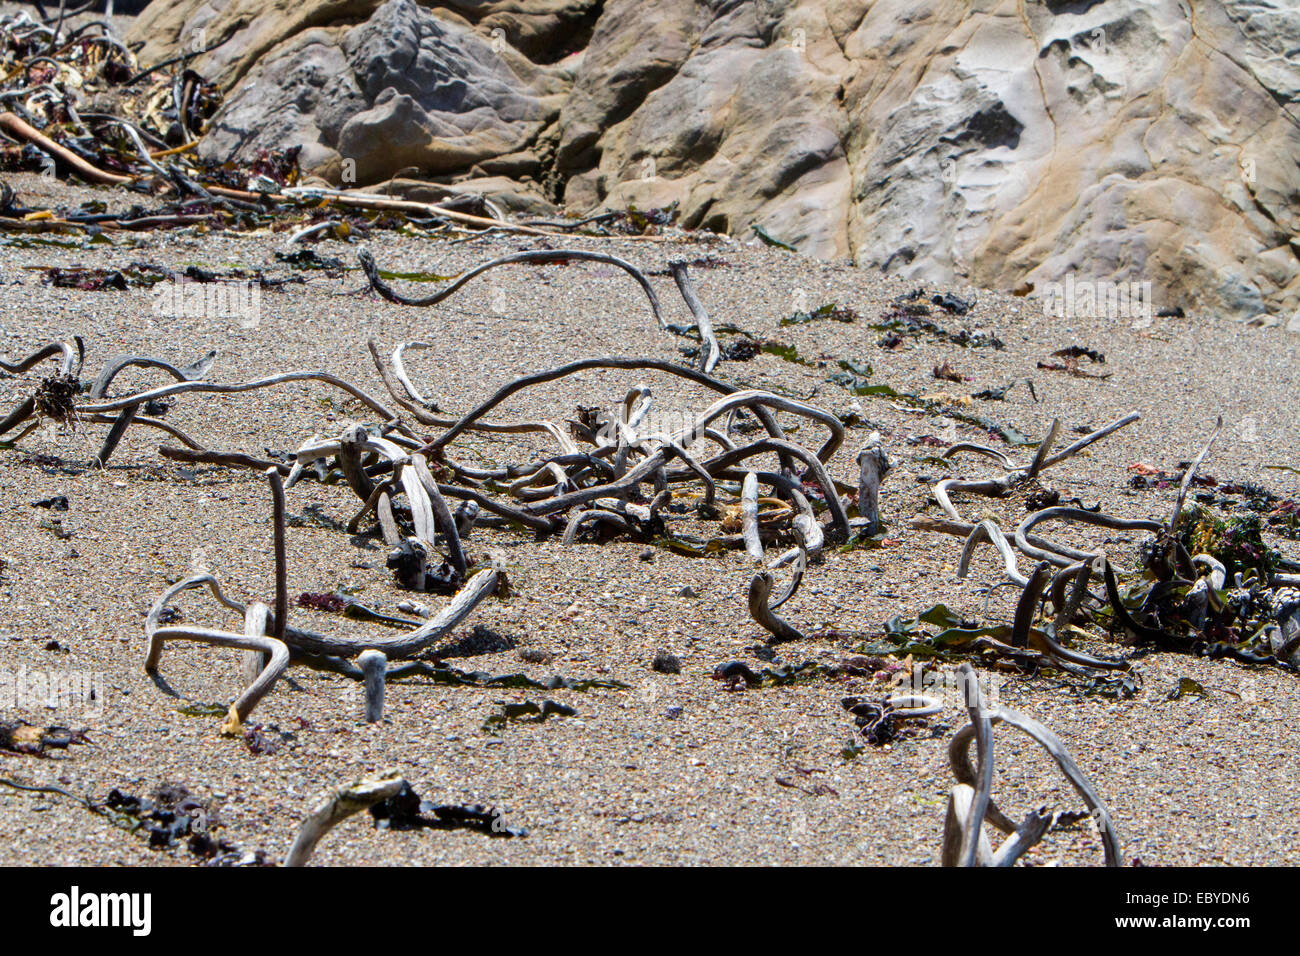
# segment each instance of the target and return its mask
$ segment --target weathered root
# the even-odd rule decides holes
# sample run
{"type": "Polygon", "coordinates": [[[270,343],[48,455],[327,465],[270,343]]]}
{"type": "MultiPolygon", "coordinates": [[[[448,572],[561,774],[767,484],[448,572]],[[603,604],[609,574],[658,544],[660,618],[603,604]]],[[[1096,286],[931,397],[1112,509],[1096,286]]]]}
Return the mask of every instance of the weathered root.
{"type": "Polygon", "coordinates": [[[806,639],[804,634],[772,612],[769,602],[775,581],[769,571],[761,571],[751,578],[748,594],[748,605],[751,616],[761,626],[772,634],[771,642],[801,641],[806,639]]]}
{"type": "Polygon", "coordinates": [[[944,865],[989,865],[1010,866],[1046,833],[1055,817],[1040,808],[1028,815],[1019,827],[1010,821],[992,801],[993,755],[992,727],[1004,722],[1027,734],[1044,748],[1085,803],[1103,841],[1106,866],[1122,866],[1123,857],[1119,839],[1105,803],[1055,734],[1039,722],[1006,708],[986,708],[972,668],[964,663],[959,670],[965,689],[972,722],[957,732],[949,746],[950,765],[959,784],[952,790],[944,833],[942,856],[944,865]],[[990,851],[982,826],[985,820],[1011,837],[996,854],[990,851]],[[972,739],[977,745],[978,771],[970,763],[969,750],[972,739]]]}
{"type": "Polygon", "coordinates": [[[592,509],[575,512],[566,525],[562,538],[562,542],[566,547],[575,543],[577,535],[583,526],[592,522],[597,521],[615,526],[619,530],[629,532],[633,530],[632,526],[624,516],[612,511],[601,509],[592,509]]]}
{"type": "MultiPolygon", "coordinates": [[[[379,636],[371,639],[331,638],[288,626],[288,602],[284,487],[277,469],[266,470],[272,494],[274,573],[274,613],[257,601],[247,607],[226,597],[217,578],[205,573],[178,582],[163,593],[151,608],[144,625],[148,644],[145,669],[156,674],[165,642],[173,640],[184,640],[247,650],[246,668],[255,660],[264,662],[262,670],[233,705],[222,731],[235,732],[293,659],[312,667],[318,664],[334,671],[333,661],[359,657],[367,652],[379,652],[385,659],[411,657],[444,636],[468,616],[483,598],[495,590],[501,573],[494,567],[475,573],[439,613],[418,628],[403,634],[379,636]],[[246,631],[242,634],[195,626],[160,626],[162,613],[172,599],[180,592],[206,586],[221,605],[244,616],[246,631]]],[[[369,682],[367,714],[382,712],[382,691],[375,689],[373,676],[369,682]]],[[[373,673],[375,654],[368,655],[358,677],[373,673]]]]}
{"type": "Polygon", "coordinates": [[[1161,523],[1142,519],[1122,519],[1095,512],[1069,507],[1048,507],[1028,516],[1017,528],[1015,534],[1016,545],[1023,553],[1036,560],[1049,562],[1063,567],[1078,561],[1090,561],[1100,556],[1101,552],[1085,552],[1062,545],[1052,544],[1045,548],[1036,546],[1028,539],[1028,532],[1038,524],[1048,520],[1067,520],[1117,530],[1161,531],[1164,527],[1161,523]]]}
{"type": "Polygon", "coordinates": [[[995,498],[1003,497],[1015,488],[1035,479],[1045,470],[1073,456],[1094,442],[1139,419],[1138,413],[1130,413],[1080,439],[1055,456],[1048,456],[1061,427],[1060,419],[1054,419],[1047,434],[1040,443],[1030,464],[1023,466],[1018,465],[1004,453],[986,446],[970,443],[957,443],[947,449],[943,457],[950,458],[962,452],[970,452],[994,459],[1008,472],[999,478],[974,481],[957,478],[944,479],[935,486],[933,494],[946,515],[954,521],[962,521],[961,516],[951,501],[950,493],[967,492],[995,498]]]}
{"type": "Polygon", "coordinates": [[[384,298],[397,304],[419,307],[432,306],[449,298],[475,277],[493,268],[510,264],[532,264],[563,263],[575,260],[598,262],[615,266],[627,272],[641,287],[647,298],[656,321],[665,331],[669,327],[662,314],[658,300],[648,280],[641,271],[627,261],[611,255],[580,250],[536,250],[517,253],[484,263],[464,273],[446,288],[430,296],[419,298],[408,298],[393,290],[382,278],[371,254],[364,249],[357,255],[372,288],[384,298]]]}
{"type": "Polygon", "coordinates": [[[858,513],[866,522],[864,534],[868,536],[876,534],[880,527],[879,493],[881,482],[891,469],[890,461],[885,453],[878,434],[873,434],[857,458],[859,469],[858,498],[858,513]]]}
{"type": "Polygon", "coordinates": [[[380,775],[362,779],[335,791],[318,806],[301,826],[283,865],[290,867],[300,867],[306,865],[319,842],[329,830],[348,817],[395,796],[408,784],[396,769],[380,775]]]}
{"type": "Polygon", "coordinates": [[[1006,573],[1011,581],[1023,587],[1028,583],[1028,579],[1019,571],[1016,556],[1010,544],[995,522],[990,519],[984,519],[976,525],[967,537],[960,556],[957,572],[958,579],[964,579],[969,571],[970,560],[979,544],[985,542],[992,544],[999,552],[1003,559],[1006,573]]]}
{"type": "Polygon", "coordinates": [[[1015,647],[1023,649],[1032,645],[1060,663],[1100,669],[1123,669],[1128,666],[1127,662],[1097,658],[1067,649],[1056,640],[1059,631],[1049,625],[1051,631],[1034,627],[1033,622],[1037,615],[1042,593],[1053,577],[1049,563],[1045,561],[1039,563],[1025,584],[1016,608],[1010,644],[1015,647]]]}
{"type": "Polygon", "coordinates": [[[681,294],[696,321],[701,337],[700,359],[701,370],[707,374],[713,371],[721,357],[721,351],[709,315],[700,301],[689,277],[687,262],[680,260],[675,260],[669,263],[669,268],[681,294]]]}
{"type": "Polygon", "coordinates": [[[23,374],[46,360],[57,356],[59,360],[59,375],[74,376],[79,374],[84,358],[84,344],[80,336],[70,339],[53,342],[24,357],[10,361],[0,358],[0,371],[14,375],[23,374]]]}
{"type": "Polygon", "coordinates": [[[241,383],[180,382],[114,399],[77,406],[78,413],[104,413],[118,411],[129,406],[157,400],[175,395],[195,393],[236,394],[298,381],[318,381],[332,386],[352,396],[387,422],[398,417],[392,410],[360,388],[330,373],[317,371],[302,370],[283,373],[241,383]]]}
{"type": "MultiPolygon", "coordinates": [[[[655,370],[686,379],[725,395],[736,394],[740,389],[712,378],[701,372],[668,362],[652,359],[616,357],[601,357],[577,361],[563,366],[523,376],[504,386],[478,406],[458,419],[446,432],[420,450],[433,457],[438,457],[446,446],[462,432],[471,428],[491,410],[519,391],[593,369],[655,370]]],[[[754,411],[771,436],[784,439],[784,433],[766,408],[758,407],[754,411]]]]}

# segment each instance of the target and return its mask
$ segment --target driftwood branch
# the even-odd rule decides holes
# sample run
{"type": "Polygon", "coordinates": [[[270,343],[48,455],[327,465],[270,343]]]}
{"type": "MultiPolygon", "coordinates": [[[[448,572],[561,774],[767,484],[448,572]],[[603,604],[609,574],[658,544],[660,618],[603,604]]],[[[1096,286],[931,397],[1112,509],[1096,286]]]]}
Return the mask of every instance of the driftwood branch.
{"type": "Polygon", "coordinates": [[[290,867],[300,867],[306,865],[318,844],[328,831],[345,819],[401,792],[407,783],[395,769],[381,775],[362,779],[335,791],[320,804],[300,827],[284,865],[290,867]]]}
{"type": "MultiPolygon", "coordinates": [[[[992,741],[990,735],[986,746],[980,746],[981,728],[976,721],[977,715],[986,718],[990,728],[999,723],[1005,723],[1024,732],[1042,746],[1057,764],[1069,783],[1083,799],[1102,837],[1106,866],[1122,866],[1123,858],[1120,843],[1107,807],[1088,779],[1078,767],[1058,737],[1041,723],[1007,708],[985,711],[982,703],[971,707],[972,723],[956,732],[949,746],[950,764],[959,785],[973,789],[974,796],[968,799],[969,812],[963,814],[953,809],[961,804],[955,787],[948,816],[953,826],[961,826],[961,854],[954,856],[949,852],[957,837],[946,827],[944,841],[944,860],[958,859],[968,866],[979,862],[977,822],[984,819],[1013,837],[993,859],[1000,865],[1009,865],[1047,831],[1047,825],[1040,819],[1044,811],[1036,811],[1019,826],[1014,824],[988,799],[985,813],[980,804],[980,787],[987,776],[991,780],[992,741]],[[976,741],[980,764],[979,772],[970,764],[969,749],[972,741],[976,741]]],[[[976,681],[971,665],[963,664],[959,670],[967,687],[976,681]]]]}
{"type": "Polygon", "coordinates": [[[869,536],[878,533],[880,526],[879,493],[881,482],[892,468],[882,445],[878,434],[874,434],[859,454],[857,460],[859,468],[858,497],[858,513],[866,522],[864,533],[869,536]]]}
{"type": "Polygon", "coordinates": [[[517,253],[484,263],[461,275],[445,289],[427,297],[409,298],[398,293],[382,279],[377,265],[368,250],[362,249],[358,257],[372,288],[384,298],[397,304],[419,307],[427,307],[440,303],[453,295],[472,279],[490,269],[509,264],[534,264],[565,263],[576,260],[597,262],[615,266],[627,272],[638,284],[645,294],[657,323],[666,331],[668,326],[664,318],[657,298],[648,280],[642,272],[627,261],[611,255],[581,250],[536,250],[517,253]]]}
{"type": "Polygon", "coordinates": [[[686,304],[694,317],[701,336],[700,359],[702,372],[712,373],[722,354],[709,315],[697,295],[690,277],[687,263],[682,260],[674,260],[669,263],[670,271],[686,304]]]}

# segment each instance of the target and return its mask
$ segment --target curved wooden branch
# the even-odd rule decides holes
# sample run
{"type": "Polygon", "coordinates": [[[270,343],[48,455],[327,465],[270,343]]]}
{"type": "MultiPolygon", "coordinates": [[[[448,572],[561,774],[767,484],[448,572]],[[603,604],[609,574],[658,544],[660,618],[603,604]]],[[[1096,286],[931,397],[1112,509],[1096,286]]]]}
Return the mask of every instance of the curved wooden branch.
{"type": "Polygon", "coordinates": [[[384,298],[397,304],[419,307],[432,306],[449,298],[473,278],[495,267],[510,264],[545,264],[575,260],[590,261],[613,265],[627,272],[640,286],[648,299],[654,317],[663,330],[668,331],[668,325],[662,314],[658,300],[648,280],[641,271],[627,261],[608,254],[578,250],[539,250],[520,252],[483,263],[458,277],[450,286],[430,296],[419,298],[408,298],[393,290],[382,278],[373,257],[367,249],[359,251],[358,257],[372,288],[384,298]]]}
{"type": "Polygon", "coordinates": [[[301,867],[306,865],[319,842],[329,830],[343,820],[401,792],[408,784],[395,769],[380,776],[365,778],[335,791],[316,808],[300,828],[284,864],[287,867],[301,867]]]}
{"type": "Polygon", "coordinates": [[[1040,471],[1051,467],[1071,457],[1096,441],[1140,419],[1139,413],[1132,412],[1108,424],[1073,443],[1061,452],[1047,459],[1042,464],[1040,471]]]}
{"type": "Polygon", "coordinates": [[[1164,524],[1144,519],[1122,519],[1078,508],[1057,506],[1043,509],[1028,516],[1017,528],[1015,534],[1016,545],[1024,553],[1034,559],[1064,566],[1079,560],[1090,561],[1100,556],[1100,552],[1084,552],[1064,545],[1050,544],[1051,551],[1033,546],[1027,535],[1034,526],[1046,520],[1060,520],[1073,521],[1114,530],[1138,530],[1152,532],[1164,530],[1164,524]]]}
{"type": "MultiPolygon", "coordinates": [[[[1118,836],[1106,805],[1088,779],[1077,766],[1059,738],[1041,723],[1007,708],[997,708],[988,715],[991,724],[1006,723],[1026,733],[1048,752],[1092,813],[1103,840],[1106,866],[1123,866],[1123,857],[1118,836]]],[[[954,735],[949,747],[950,766],[959,784],[972,785],[976,779],[976,772],[970,763],[969,748],[977,733],[975,725],[971,724],[962,728],[954,735]]],[[[987,816],[988,821],[1007,834],[1014,834],[1020,829],[998,810],[990,799],[987,816]]]]}
{"type": "Polygon", "coordinates": [[[762,571],[752,577],[748,593],[748,605],[751,616],[761,626],[772,634],[771,642],[779,642],[805,640],[805,635],[772,612],[769,602],[774,584],[773,576],[767,571],[762,571]]]}
{"type": "Polygon", "coordinates": [[[458,576],[463,580],[468,574],[468,561],[461,540],[457,524],[437,484],[428,469],[426,460],[423,455],[416,454],[411,457],[412,466],[428,497],[437,527],[441,528],[447,543],[450,561],[458,576]]]}
{"type": "MultiPolygon", "coordinates": [[[[725,395],[737,393],[740,389],[712,378],[699,371],[661,360],[623,357],[597,357],[578,361],[518,378],[501,388],[478,406],[464,415],[442,435],[427,444],[421,451],[435,457],[456,437],[513,394],[536,385],[550,382],[592,369],[653,370],[683,378],[725,395]]],[[[784,433],[766,408],[758,408],[755,412],[771,436],[784,439],[784,433]]]]}
{"type": "Polygon", "coordinates": [[[290,382],[314,380],[331,385],[351,395],[387,421],[398,418],[395,413],[363,390],[340,378],[329,373],[314,371],[292,371],[241,383],[182,382],[101,402],[78,406],[77,411],[82,414],[118,411],[130,405],[159,399],[178,394],[199,393],[233,394],[245,392],[290,382]]]}
{"type": "Polygon", "coordinates": [[[631,532],[632,527],[624,516],[612,511],[604,509],[591,509],[575,512],[566,525],[562,538],[562,544],[569,547],[575,543],[578,532],[583,525],[595,521],[599,521],[616,525],[621,530],[631,532]]]}
{"type": "Polygon", "coordinates": [[[108,388],[120,372],[130,367],[157,369],[165,372],[177,381],[194,381],[205,377],[212,367],[218,354],[214,349],[187,366],[177,367],[164,360],[148,356],[129,354],[119,355],[107,362],[93,383],[89,393],[91,398],[103,398],[107,396],[108,388]]]}
{"type": "Polygon", "coordinates": [[[0,371],[15,375],[24,373],[49,358],[56,356],[60,357],[60,375],[70,375],[76,373],[80,366],[79,355],[84,355],[84,346],[80,337],[75,337],[71,340],[62,340],[51,343],[22,358],[11,361],[0,358],[0,371]]]}
{"type": "Polygon", "coordinates": [[[702,372],[712,373],[721,357],[721,351],[709,315],[700,301],[689,276],[687,263],[683,260],[674,260],[669,263],[669,268],[681,294],[696,321],[701,337],[700,359],[702,372]]]}
{"type": "Polygon", "coordinates": [[[974,552],[980,543],[987,542],[993,545],[1002,556],[1006,574],[1011,581],[1023,587],[1028,583],[1028,579],[1019,571],[1015,552],[997,524],[990,519],[985,519],[976,524],[966,539],[958,562],[957,579],[963,579],[969,574],[969,565],[974,552]]]}

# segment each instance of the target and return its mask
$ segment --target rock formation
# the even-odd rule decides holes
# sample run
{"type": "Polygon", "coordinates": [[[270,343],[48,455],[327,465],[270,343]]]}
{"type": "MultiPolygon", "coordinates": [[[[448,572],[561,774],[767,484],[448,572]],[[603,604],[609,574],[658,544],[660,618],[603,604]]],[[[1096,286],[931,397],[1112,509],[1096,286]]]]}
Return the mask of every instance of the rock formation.
{"type": "Polygon", "coordinates": [[[591,210],[678,204],[682,223],[751,238],[753,224],[806,252],[931,281],[1004,288],[1073,279],[1151,282],[1155,305],[1218,317],[1290,321],[1300,306],[1300,18],[1292,0],[562,0],[461,0],[422,7],[409,0],[155,0],[133,28],[146,62],[222,42],[192,66],[229,87],[228,99],[202,146],[205,155],[239,160],[262,148],[303,144],[302,166],[335,183],[372,185],[404,172],[485,191],[515,208],[591,210]]]}

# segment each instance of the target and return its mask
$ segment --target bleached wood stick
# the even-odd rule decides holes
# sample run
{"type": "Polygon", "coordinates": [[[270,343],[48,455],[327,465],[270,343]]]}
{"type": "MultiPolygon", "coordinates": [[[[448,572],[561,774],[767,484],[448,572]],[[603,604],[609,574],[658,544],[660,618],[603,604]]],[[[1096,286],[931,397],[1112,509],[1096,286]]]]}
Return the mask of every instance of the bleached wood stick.
{"type": "MultiPolygon", "coordinates": [[[[151,644],[160,647],[167,641],[182,640],[208,644],[215,646],[264,652],[270,661],[255,681],[235,701],[222,728],[223,733],[235,733],[251,711],[288,666],[289,650],[285,643],[255,633],[257,625],[265,626],[263,621],[248,625],[252,633],[238,634],[207,628],[188,626],[171,626],[157,628],[150,636],[151,644]]],[[[255,602],[250,611],[259,606],[265,611],[270,610],[255,602]]]]}
{"type": "Polygon", "coordinates": [[[297,381],[319,381],[333,386],[351,395],[387,421],[398,417],[394,412],[363,390],[330,373],[303,370],[283,373],[241,383],[179,382],[110,400],[78,406],[77,410],[80,414],[117,411],[128,406],[180,394],[197,393],[235,394],[297,381]]]}
{"type": "Polygon", "coordinates": [[[397,770],[391,770],[379,776],[364,778],[335,791],[320,804],[300,827],[284,865],[288,867],[300,867],[306,865],[319,842],[329,830],[348,817],[395,796],[408,784],[397,770]]]}
{"type": "Polygon", "coordinates": [[[994,867],[1012,867],[1024,853],[1040,842],[1056,817],[1044,805],[1026,814],[1024,819],[1013,835],[999,847],[989,864],[994,867]]]}
{"type": "Polygon", "coordinates": [[[411,457],[412,467],[426,494],[437,527],[440,527],[447,542],[449,555],[452,566],[462,579],[468,575],[468,561],[461,540],[457,523],[429,470],[424,456],[417,453],[411,457]]]}
{"type": "Polygon", "coordinates": [[[543,264],[575,260],[590,261],[613,265],[627,272],[639,285],[649,301],[652,312],[659,326],[667,332],[669,326],[662,314],[658,300],[648,280],[640,270],[625,260],[607,254],[582,250],[535,250],[516,253],[484,263],[462,274],[446,288],[427,297],[409,298],[393,290],[381,277],[377,265],[368,250],[362,249],[357,255],[373,289],[386,299],[398,304],[419,307],[432,306],[452,296],[473,278],[493,268],[509,264],[543,264]]]}
{"type": "Polygon", "coordinates": [[[364,674],[365,707],[364,718],[366,722],[373,723],[381,721],[383,717],[385,690],[385,677],[387,665],[387,657],[382,651],[370,649],[363,652],[358,656],[357,661],[364,674]]]}
{"type": "Polygon", "coordinates": [[[562,544],[569,547],[575,543],[578,532],[583,525],[595,520],[616,525],[623,531],[632,531],[631,526],[624,516],[612,511],[604,509],[590,509],[574,513],[567,523],[562,536],[562,544]]]}
{"type": "Polygon", "coordinates": [[[963,580],[968,574],[970,561],[978,545],[983,542],[988,542],[996,548],[1003,558],[1006,574],[1010,580],[1023,587],[1029,581],[1018,569],[1015,552],[997,524],[990,519],[984,519],[976,525],[965,541],[959,560],[956,577],[963,580]]]}
{"type": "Polygon", "coordinates": [[[876,534],[880,527],[879,491],[883,480],[892,468],[878,434],[873,434],[867,444],[858,455],[857,462],[859,466],[858,501],[858,511],[860,516],[866,520],[865,535],[870,536],[876,534]]]}
{"type": "Polygon", "coordinates": [[[748,472],[742,484],[741,502],[742,522],[742,532],[747,553],[752,560],[761,563],[764,557],[764,550],[759,534],[758,511],[758,480],[755,473],[748,472]]]}
{"type": "Polygon", "coordinates": [[[1141,416],[1136,412],[1132,412],[1095,431],[1075,442],[1058,454],[1047,459],[1043,464],[1042,469],[1051,467],[1071,457],[1089,445],[1121,428],[1139,420],[1141,416]]]}
{"type": "MultiPolygon", "coordinates": [[[[945,867],[957,867],[962,865],[962,846],[971,827],[971,813],[975,792],[971,786],[960,782],[951,789],[946,811],[941,850],[941,865],[945,867]]],[[[992,862],[993,854],[987,835],[981,826],[978,831],[976,857],[977,865],[984,866],[992,862]]]]}
{"type": "Polygon", "coordinates": [[[769,601],[774,584],[773,576],[766,570],[753,575],[748,592],[748,608],[754,620],[773,635],[772,641],[791,641],[806,640],[805,635],[771,611],[769,601]]]}
{"type": "MultiPolygon", "coordinates": [[[[460,433],[473,427],[481,418],[507,398],[519,391],[536,385],[553,381],[588,370],[603,368],[626,370],[655,370],[689,380],[717,392],[730,395],[739,391],[736,387],[721,382],[696,370],[660,360],[628,357],[600,357],[576,361],[556,368],[532,373],[518,378],[497,390],[494,394],[458,420],[442,435],[427,444],[421,451],[435,457],[460,433]]],[[[760,407],[754,411],[770,435],[776,438],[785,438],[784,432],[767,409],[760,407]]]]}
{"type": "Polygon", "coordinates": [[[669,268],[681,294],[696,321],[701,337],[701,347],[700,352],[701,370],[707,374],[711,374],[721,357],[721,351],[709,315],[698,297],[689,276],[687,263],[683,260],[674,260],[669,263],[669,268]]]}
{"type": "Polygon", "coordinates": [[[956,492],[969,492],[995,498],[1004,497],[1019,479],[1019,472],[1001,478],[972,481],[956,478],[943,479],[934,486],[933,493],[936,500],[945,513],[955,521],[962,521],[961,516],[952,503],[949,493],[956,492]]]}
{"type": "MultiPolygon", "coordinates": [[[[1104,843],[1106,864],[1110,866],[1123,866],[1123,856],[1118,837],[1106,806],[1087,778],[1077,766],[1059,738],[1041,723],[1007,708],[997,708],[988,716],[993,724],[1004,722],[1024,732],[1040,744],[1050,755],[1093,814],[1104,843]]],[[[975,779],[975,772],[969,761],[969,747],[975,736],[975,725],[967,725],[955,733],[949,747],[950,764],[959,783],[971,784],[975,779]]],[[[1018,828],[990,802],[987,819],[1005,833],[1014,834],[1018,828]]]]}
{"type": "Polygon", "coordinates": [[[979,839],[983,831],[983,823],[990,804],[994,769],[992,724],[984,704],[982,690],[975,674],[969,663],[963,663],[958,670],[960,682],[967,705],[976,744],[979,768],[974,791],[959,853],[960,865],[964,867],[976,866],[979,852],[979,839]]]}
{"type": "Polygon", "coordinates": [[[24,373],[49,358],[59,355],[59,374],[66,375],[72,374],[78,365],[77,354],[82,347],[80,337],[72,340],[59,340],[42,347],[24,357],[10,361],[0,357],[0,371],[15,375],[24,373]]]}
{"type": "Polygon", "coordinates": [[[1048,507],[1026,517],[1017,528],[1015,534],[1016,545],[1023,553],[1036,560],[1059,564],[1063,556],[1068,564],[1077,561],[1091,561],[1099,556],[1101,552],[1086,552],[1063,545],[1048,542],[1050,548],[1035,547],[1028,537],[1028,532],[1042,521],[1051,520],[1073,521],[1116,530],[1137,530],[1155,532],[1165,529],[1163,523],[1142,519],[1122,519],[1078,508],[1064,507],[1048,507]]]}

